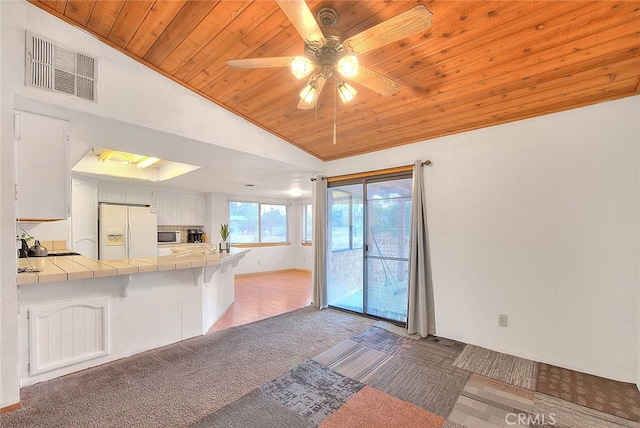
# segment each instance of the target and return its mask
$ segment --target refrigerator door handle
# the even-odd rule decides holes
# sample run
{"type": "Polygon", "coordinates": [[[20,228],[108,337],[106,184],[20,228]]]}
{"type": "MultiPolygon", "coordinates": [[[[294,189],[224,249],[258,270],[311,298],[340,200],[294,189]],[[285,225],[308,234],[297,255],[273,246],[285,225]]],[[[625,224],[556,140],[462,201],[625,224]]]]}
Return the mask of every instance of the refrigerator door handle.
{"type": "Polygon", "coordinates": [[[127,213],[126,222],[126,226],[127,242],[125,247],[126,249],[126,258],[129,259],[130,257],[130,251],[132,239],[130,223],[130,210],[131,209],[127,208],[126,213],[127,213]]]}

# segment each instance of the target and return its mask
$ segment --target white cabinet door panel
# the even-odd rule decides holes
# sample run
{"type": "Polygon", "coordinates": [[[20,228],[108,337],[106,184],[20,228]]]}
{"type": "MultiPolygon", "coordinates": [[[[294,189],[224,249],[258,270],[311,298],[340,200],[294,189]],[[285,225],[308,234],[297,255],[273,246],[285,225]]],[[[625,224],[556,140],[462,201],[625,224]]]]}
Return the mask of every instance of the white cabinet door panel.
{"type": "Polygon", "coordinates": [[[68,121],[21,111],[15,111],[16,172],[17,195],[16,206],[16,217],[26,219],[67,219],[70,214],[70,184],[68,146],[68,121]]]}
{"type": "Polygon", "coordinates": [[[125,199],[127,203],[136,204],[152,205],[152,198],[151,191],[146,189],[142,189],[126,187],[125,192],[125,199]]]}
{"type": "Polygon", "coordinates": [[[99,202],[109,202],[124,203],[126,200],[126,191],[124,186],[120,186],[107,184],[99,184],[98,197],[99,202]]]}
{"type": "Polygon", "coordinates": [[[72,242],[71,249],[83,255],[96,259],[98,258],[98,207],[97,194],[98,192],[96,184],[76,179],[72,179],[72,213],[71,218],[72,226],[72,242]]]}
{"type": "Polygon", "coordinates": [[[153,192],[153,204],[155,205],[156,209],[158,225],[180,225],[180,194],[172,192],[153,192]]]}
{"type": "Polygon", "coordinates": [[[180,224],[188,226],[204,226],[204,196],[200,194],[182,193],[184,194],[180,194],[180,224]]]}

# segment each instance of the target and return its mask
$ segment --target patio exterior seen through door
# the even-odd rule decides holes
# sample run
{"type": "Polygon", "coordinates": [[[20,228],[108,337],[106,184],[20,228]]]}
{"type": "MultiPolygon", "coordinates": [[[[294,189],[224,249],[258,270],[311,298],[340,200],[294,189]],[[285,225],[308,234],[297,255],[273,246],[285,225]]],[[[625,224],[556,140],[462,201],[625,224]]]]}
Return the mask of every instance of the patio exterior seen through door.
{"type": "Polygon", "coordinates": [[[408,263],[411,220],[411,172],[387,176],[379,176],[362,179],[330,183],[327,194],[328,199],[327,226],[327,293],[328,305],[400,323],[406,324],[409,274],[408,263]]]}

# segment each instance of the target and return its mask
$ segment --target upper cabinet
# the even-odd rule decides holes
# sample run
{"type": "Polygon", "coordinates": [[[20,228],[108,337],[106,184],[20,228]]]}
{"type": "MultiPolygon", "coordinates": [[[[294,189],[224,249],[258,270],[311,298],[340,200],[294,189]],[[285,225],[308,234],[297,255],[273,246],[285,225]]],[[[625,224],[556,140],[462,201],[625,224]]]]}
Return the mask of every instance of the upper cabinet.
{"type": "Polygon", "coordinates": [[[205,199],[203,194],[165,191],[152,191],[148,189],[105,183],[100,183],[98,191],[98,202],[151,205],[156,211],[158,225],[189,226],[203,226],[205,222],[205,199]]]}
{"type": "Polygon", "coordinates": [[[152,192],[151,190],[127,187],[125,190],[125,200],[127,203],[136,204],[152,205],[152,192]]]}
{"type": "Polygon", "coordinates": [[[156,208],[158,225],[180,225],[180,194],[173,192],[163,192],[153,191],[153,204],[156,208]]]}
{"type": "Polygon", "coordinates": [[[205,203],[203,194],[180,193],[180,224],[185,225],[204,225],[204,209],[205,203]]]}
{"type": "Polygon", "coordinates": [[[98,190],[98,202],[106,202],[125,203],[126,195],[126,191],[124,186],[120,186],[100,183],[98,190]]]}
{"type": "Polygon", "coordinates": [[[205,222],[205,200],[203,194],[192,193],[164,192],[157,191],[153,193],[153,198],[159,225],[194,226],[203,226],[205,222]]]}
{"type": "Polygon", "coordinates": [[[16,217],[20,219],[46,220],[67,219],[70,214],[70,185],[68,143],[68,121],[17,110],[14,114],[14,136],[16,147],[16,217]]]}
{"type": "Polygon", "coordinates": [[[152,205],[152,191],[148,189],[143,189],[139,188],[108,184],[100,184],[99,188],[98,197],[99,202],[105,202],[122,203],[135,204],[152,205]]]}

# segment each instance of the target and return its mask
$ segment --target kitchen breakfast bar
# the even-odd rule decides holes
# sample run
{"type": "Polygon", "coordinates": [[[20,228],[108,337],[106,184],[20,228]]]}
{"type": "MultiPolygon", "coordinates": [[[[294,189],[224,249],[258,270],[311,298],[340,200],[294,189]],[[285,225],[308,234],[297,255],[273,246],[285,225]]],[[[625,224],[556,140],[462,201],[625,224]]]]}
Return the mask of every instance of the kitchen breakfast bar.
{"type": "Polygon", "coordinates": [[[101,261],[78,255],[19,259],[19,267],[39,271],[17,273],[19,307],[20,377],[22,387],[203,334],[221,317],[234,300],[234,268],[248,250],[231,250],[231,252],[218,254],[186,253],[156,257],[101,261]]]}

